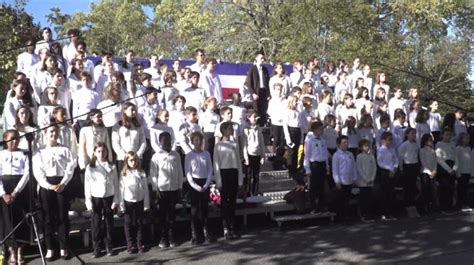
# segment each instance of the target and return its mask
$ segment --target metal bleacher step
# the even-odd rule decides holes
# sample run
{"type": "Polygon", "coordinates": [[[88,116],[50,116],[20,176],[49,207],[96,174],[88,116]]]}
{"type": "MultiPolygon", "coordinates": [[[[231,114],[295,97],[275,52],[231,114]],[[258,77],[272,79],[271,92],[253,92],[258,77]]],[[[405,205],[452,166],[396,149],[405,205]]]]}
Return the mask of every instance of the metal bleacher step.
{"type": "Polygon", "coordinates": [[[262,192],[283,191],[287,190],[291,190],[296,184],[293,180],[288,177],[288,171],[284,170],[285,171],[266,171],[260,172],[259,190],[262,192]]]}

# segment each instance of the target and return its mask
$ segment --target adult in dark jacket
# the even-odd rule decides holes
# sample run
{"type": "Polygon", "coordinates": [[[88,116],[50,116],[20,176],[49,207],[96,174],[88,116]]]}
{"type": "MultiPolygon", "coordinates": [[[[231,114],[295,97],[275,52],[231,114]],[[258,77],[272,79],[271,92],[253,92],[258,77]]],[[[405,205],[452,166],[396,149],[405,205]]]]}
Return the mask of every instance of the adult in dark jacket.
{"type": "Polygon", "coordinates": [[[265,56],[262,51],[255,52],[255,61],[253,67],[252,65],[247,74],[246,82],[246,86],[249,92],[253,101],[257,111],[260,118],[258,123],[260,126],[264,126],[267,120],[267,114],[268,102],[270,98],[269,81],[270,77],[267,69],[262,65],[265,61],[265,56]]]}

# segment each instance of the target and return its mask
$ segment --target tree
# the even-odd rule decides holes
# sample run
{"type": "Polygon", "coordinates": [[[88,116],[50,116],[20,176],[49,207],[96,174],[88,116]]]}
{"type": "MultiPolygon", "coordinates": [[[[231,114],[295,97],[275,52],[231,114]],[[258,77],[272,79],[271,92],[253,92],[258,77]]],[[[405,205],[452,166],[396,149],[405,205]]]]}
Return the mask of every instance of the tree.
{"type": "Polygon", "coordinates": [[[33,23],[33,18],[23,10],[25,2],[23,1],[17,1],[14,6],[3,4],[0,7],[0,69],[0,79],[1,95],[0,100],[3,104],[5,94],[8,89],[16,70],[16,58],[21,52],[27,40],[38,36],[39,26],[33,23]]]}

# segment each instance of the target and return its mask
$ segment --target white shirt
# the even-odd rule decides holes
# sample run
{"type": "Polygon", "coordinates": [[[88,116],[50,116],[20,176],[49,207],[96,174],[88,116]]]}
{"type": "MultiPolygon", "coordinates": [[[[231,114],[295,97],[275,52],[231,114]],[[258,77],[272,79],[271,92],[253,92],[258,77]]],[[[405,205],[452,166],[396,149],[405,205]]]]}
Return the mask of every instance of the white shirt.
{"type": "Polygon", "coordinates": [[[421,166],[420,171],[429,175],[433,174],[432,173],[437,171],[437,159],[435,151],[433,148],[426,146],[422,148],[421,148],[419,154],[420,152],[420,158],[421,166]]]}
{"type": "Polygon", "coordinates": [[[15,123],[16,119],[16,112],[18,108],[22,105],[23,105],[23,100],[15,97],[11,97],[8,92],[7,94],[7,98],[5,102],[4,109],[4,113],[6,124],[4,124],[5,128],[10,129],[14,128],[15,123]]]}
{"type": "Polygon", "coordinates": [[[75,162],[72,155],[71,151],[66,147],[60,145],[52,146],[47,146],[47,145],[40,149],[36,153],[33,158],[33,163],[34,167],[33,169],[34,175],[39,185],[40,186],[45,189],[48,189],[50,185],[47,180],[48,177],[53,177],[62,176],[61,184],[67,185],[72,178],[75,166],[75,162]]]}
{"type": "Polygon", "coordinates": [[[319,119],[322,121],[323,121],[326,115],[330,114],[335,115],[335,112],[333,106],[326,104],[328,103],[322,102],[319,104],[318,105],[317,110],[319,119]]]}
{"type": "Polygon", "coordinates": [[[311,137],[307,137],[307,141],[305,143],[305,148],[304,161],[303,163],[306,174],[311,173],[310,166],[310,162],[325,162],[327,167],[329,164],[329,156],[327,148],[326,141],[322,137],[318,138],[314,135],[311,137]]]}
{"type": "Polygon", "coordinates": [[[159,69],[149,67],[151,68],[145,68],[144,72],[149,74],[152,76],[151,81],[153,87],[158,88],[164,85],[163,81],[159,72],[159,69]]]}
{"type": "Polygon", "coordinates": [[[203,188],[206,189],[208,188],[213,178],[213,167],[209,152],[203,151],[199,153],[192,151],[187,153],[185,159],[185,166],[184,170],[186,175],[187,180],[191,187],[196,190],[199,190],[200,186],[193,180],[195,179],[206,179],[206,182],[203,188]]]}
{"type": "Polygon", "coordinates": [[[146,142],[144,133],[142,127],[136,127],[132,124],[130,128],[117,124],[113,127],[112,132],[112,147],[114,151],[117,155],[117,160],[124,160],[126,152],[132,151],[136,152],[139,158],[141,158],[146,148],[146,142]]]}
{"type": "Polygon", "coordinates": [[[195,108],[199,112],[197,113],[201,112],[203,102],[205,99],[205,93],[206,93],[204,89],[197,87],[198,88],[189,87],[180,92],[180,94],[186,98],[186,107],[191,106],[195,108]]]}
{"type": "Polygon", "coordinates": [[[170,111],[174,108],[173,104],[173,100],[179,95],[179,90],[174,87],[164,86],[166,87],[161,88],[161,93],[158,94],[158,101],[162,108],[166,108],[169,112],[170,111]]]}
{"type": "Polygon", "coordinates": [[[415,123],[416,135],[416,140],[419,146],[421,143],[421,139],[423,136],[423,135],[427,134],[431,135],[431,131],[429,125],[426,123],[415,123]]]}
{"type": "Polygon", "coordinates": [[[81,169],[84,169],[89,163],[94,151],[94,147],[95,147],[97,143],[101,142],[106,144],[108,151],[108,160],[112,162],[112,151],[109,134],[108,133],[106,127],[85,126],[81,128],[79,135],[78,156],[78,162],[81,169]]]}
{"type": "Polygon", "coordinates": [[[102,162],[97,160],[94,168],[88,165],[85,171],[84,180],[85,203],[88,210],[92,210],[93,206],[92,201],[92,197],[97,198],[104,198],[114,196],[114,203],[119,204],[119,196],[117,196],[119,191],[118,177],[117,172],[114,164],[110,164],[106,161],[102,162]]]}
{"type": "Polygon", "coordinates": [[[338,133],[334,128],[330,127],[326,127],[324,130],[323,137],[325,140],[327,144],[327,148],[330,149],[336,149],[337,147],[337,143],[338,133]]]}
{"type": "Polygon", "coordinates": [[[377,150],[377,162],[379,167],[386,170],[391,171],[393,171],[398,167],[399,163],[398,157],[394,148],[388,148],[384,145],[381,145],[377,150]]]}
{"type": "Polygon", "coordinates": [[[24,73],[29,79],[32,74],[34,74],[33,66],[37,63],[39,62],[39,58],[36,54],[32,54],[27,52],[23,52],[18,56],[17,61],[17,71],[20,72],[24,73]]]}
{"type": "Polygon", "coordinates": [[[284,99],[280,97],[272,97],[269,102],[268,108],[267,112],[270,117],[272,125],[278,126],[282,126],[283,124],[283,116],[282,109],[286,108],[284,99]]]}
{"type": "Polygon", "coordinates": [[[221,82],[218,74],[214,73],[210,73],[208,70],[204,70],[201,75],[199,82],[199,86],[203,88],[205,92],[206,96],[214,96],[217,100],[218,103],[221,103],[223,101],[222,88],[221,82]]]}
{"type": "MultiPolygon", "coordinates": [[[[281,111],[284,111],[283,122],[283,129],[285,137],[286,142],[287,144],[292,143],[296,144],[294,145],[298,145],[301,143],[293,143],[294,139],[291,139],[289,131],[289,127],[297,128],[301,128],[301,123],[300,112],[296,110],[292,110],[287,108],[287,109],[281,111]]],[[[301,141],[304,141],[303,137],[303,133],[301,130],[301,141]]]]}
{"type": "Polygon", "coordinates": [[[204,64],[199,64],[196,62],[190,66],[190,69],[193,71],[200,73],[200,74],[205,71],[206,67],[206,65],[204,64]]]}
{"type": "Polygon", "coordinates": [[[471,151],[470,147],[460,146],[456,146],[456,154],[458,165],[456,172],[457,172],[457,176],[460,178],[461,174],[466,174],[470,175],[471,151]]]}
{"type": "Polygon", "coordinates": [[[201,127],[203,132],[206,133],[214,133],[216,129],[217,124],[220,122],[220,118],[218,114],[214,112],[210,111],[205,111],[200,115],[199,120],[199,124],[201,127]]]}
{"type": "Polygon", "coordinates": [[[245,161],[249,161],[249,155],[255,156],[259,156],[264,159],[265,155],[265,145],[263,135],[261,129],[258,125],[250,125],[244,129],[244,134],[242,138],[243,139],[242,144],[243,154],[245,161]]]}
{"type": "Polygon", "coordinates": [[[441,129],[441,115],[438,113],[434,113],[430,112],[429,115],[428,124],[430,128],[431,132],[439,132],[441,129]]]}
{"type": "Polygon", "coordinates": [[[349,133],[349,129],[346,127],[344,127],[341,131],[341,135],[344,135],[348,137],[348,147],[351,148],[358,148],[359,138],[359,136],[357,130],[353,131],[354,132],[349,133]]]}
{"type": "Polygon", "coordinates": [[[333,178],[336,184],[351,185],[357,180],[357,169],[354,157],[352,153],[348,151],[343,151],[339,148],[334,155],[332,161],[332,166],[333,178]]]}
{"type": "Polygon", "coordinates": [[[176,148],[176,141],[173,129],[165,124],[157,123],[151,128],[150,129],[150,143],[152,148],[155,152],[159,152],[161,149],[159,140],[159,136],[164,132],[168,132],[170,134],[171,138],[172,149],[175,150],[176,148]]]}
{"type": "Polygon", "coordinates": [[[120,194],[121,208],[124,209],[124,202],[137,202],[144,201],[144,209],[146,210],[150,208],[149,194],[148,185],[148,181],[146,175],[144,171],[140,171],[136,169],[133,169],[128,172],[126,176],[121,175],[120,180],[120,194]]]}
{"type": "Polygon", "coordinates": [[[376,175],[377,167],[374,155],[372,154],[360,153],[357,157],[356,162],[357,166],[358,176],[356,183],[358,187],[366,187],[373,186],[376,175]]]}
{"type": "Polygon", "coordinates": [[[187,120],[185,123],[180,126],[179,132],[177,136],[177,141],[179,145],[183,150],[185,154],[187,154],[191,152],[193,148],[190,137],[193,132],[201,132],[201,130],[200,126],[196,123],[189,123],[187,120]]]}
{"type": "Polygon", "coordinates": [[[214,148],[214,174],[217,187],[222,187],[222,177],[226,177],[221,175],[221,169],[238,169],[238,183],[240,187],[243,182],[243,177],[239,147],[238,143],[231,141],[226,141],[224,140],[217,143],[214,148]]]}
{"type": "Polygon", "coordinates": [[[152,183],[153,191],[174,191],[182,189],[182,186],[184,177],[182,168],[180,155],[175,151],[167,152],[161,149],[153,155],[151,160],[150,167],[150,174],[149,174],[152,179],[152,183]]]}
{"type": "Polygon", "coordinates": [[[21,175],[22,177],[13,191],[19,193],[24,189],[29,180],[29,170],[28,157],[21,151],[15,151],[11,152],[5,149],[0,152],[0,196],[4,196],[5,192],[2,181],[2,176],[9,175],[21,175]]]}
{"type": "Polygon", "coordinates": [[[418,159],[418,155],[419,147],[417,143],[416,142],[412,142],[407,140],[402,143],[399,148],[399,160],[401,167],[405,164],[415,164],[419,162],[418,159]]]}
{"type": "Polygon", "coordinates": [[[455,145],[451,142],[450,143],[446,143],[442,141],[439,141],[436,145],[436,155],[438,160],[438,164],[445,170],[448,172],[450,172],[457,169],[458,164],[455,145]],[[454,165],[452,169],[446,162],[448,160],[454,161],[454,165]]]}
{"type": "Polygon", "coordinates": [[[289,77],[285,74],[281,77],[277,75],[272,76],[269,81],[269,86],[272,98],[276,96],[275,92],[274,87],[275,84],[280,83],[282,86],[282,91],[281,93],[282,97],[286,98],[289,94],[291,89],[291,82],[290,77],[289,77]]]}
{"type": "Polygon", "coordinates": [[[103,115],[103,122],[106,127],[112,127],[118,123],[120,121],[121,117],[121,113],[122,109],[121,104],[117,104],[111,100],[109,98],[108,100],[104,100],[100,102],[97,106],[97,108],[101,110],[103,115]]]}
{"type": "Polygon", "coordinates": [[[404,100],[400,98],[398,99],[394,97],[390,99],[388,106],[390,116],[391,120],[394,120],[394,116],[395,112],[396,109],[400,109],[404,110],[405,102],[404,100]]]}
{"type": "Polygon", "coordinates": [[[160,105],[156,102],[150,105],[146,100],[144,105],[138,108],[138,113],[141,117],[141,119],[145,122],[142,126],[146,139],[150,139],[150,132],[151,128],[155,125],[156,116],[157,114],[160,110],[160,105]]]}
{"type": "Polygon", "coordinates": [[[81,88],[74,93],[73,96],[76,100],[73,101],[73,117],[77,117],[76,121],[77,120],[83,121],[87,119],[87,115],[84,115],[90,112],[90,110],[96,108],[100,101],[99,94],[95,91],[91,89],[85,88],[81,88]]]}

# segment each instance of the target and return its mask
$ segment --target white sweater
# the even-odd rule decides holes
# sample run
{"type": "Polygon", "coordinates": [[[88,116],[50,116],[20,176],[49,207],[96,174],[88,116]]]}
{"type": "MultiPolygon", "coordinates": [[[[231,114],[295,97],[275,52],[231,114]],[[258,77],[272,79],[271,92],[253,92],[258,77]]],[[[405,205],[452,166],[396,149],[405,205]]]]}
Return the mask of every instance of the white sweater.
{"type": "Polygon", "coordinates": [[[134,169],[128,172],[127,176],[120,176],[120,195],[121,209],[124,210],[124,201],[131,202],[137,202],[144,201],[144,208],[145,210],[149,209],[150,205],[149,196],[148,185],[148,181],[145,172],[134,169]]]}
{"type": "Polygon", "coordinates": [[[242,142],[243,150],[243,155],[245,160],[248,161],[248,157],[249,155],[256,156],[265,157],[265,147],[263,135],[261,129],[258,125],[253,125],[255,126],[250,126],[244,129],[244,134],[242,142]]]}
{"type": "Polygon", "coordinates": [[[456,149],[453,143],[446,143],[441,141],[436,144],[436,153],[438,161],[438,163],[442,168],[448,172],[450,172],[457,169],[458,163],[456,153],[456,149]],[[454,161],[454,165],[451,169],[448,164],[445,161],[450,160],[454,161]]]}
{"type": "Polygon", "coordinates": [[[96,166],[92,168],[89,164],[85,171],[84,181],[85,203],[88,210],[92,210],[92,197],[99,198],[103,198],[107,197],[114,196],[114,203],[119,204],[118,195],[119,188],[118,181],[118,177],[116,169],[114,165],[107,162],[96,161],[96,166]]]}
{"type": "Polygon", "coordinates": [[[141,158],[146,148],[146,142],[144,133],[141,127],[138,128],[131,124],[131,128],[127,128],[118,124],[113,127],[112,134],[112,145],[113,149],[117,155],[117,160],[124,160],[125,154],[130,151],[134,151],[141,158]]]}
{"type": "Polygon", "coordinates": [[[420,157],[421,167],[420,169],[421,173],[425,173],[426,174],[431,175],[432,173],[437,171],[437,160],[436,153],[434,149],[429,147],[424,147],[420,149],[420,157]]]}
{"type": "Polygon", "coordinates": [[[237,143],[232,141],[220,141],[215,145],[214,150],[214,174],[217,187],[222,187],[222,178],[220,170],[223,169],[238,169],[238,178],[239,176],[238,182],[240,187],[243,183],[243,177],[242,170],[239,147],[237,143]]]}
{"type": "Polygon", "coordinates": [[[183,180],[184,179],[180,156],[176,151],[167,152],[161,149],[153,155],[150,165],[150,176],[152,180],[152,185],[153,191],[174,191],[178,190],[182,188],[183,180]]]}
{"type": "Polygon", "coordinates": [[[470,162],[471,164],[471,151],[470,147],[456,146],[456,155],[458,163],[457,171],[456,172],[458,177],[460,177],[462,173],[463,174],[470,174],[471,167],[470,162]]]}
{"type": "Polygon", "coordinates": [[[82,170],[87,166],[93,154],[95,145],[100,142],[105,143],[107,147],[108,151],[108,160],[112,162],[112,150],[109,135],[106,128],[104,127],[87,126],[82,128],[81,129],[79,135],[78,158],[79,166],[82,170]]]}

